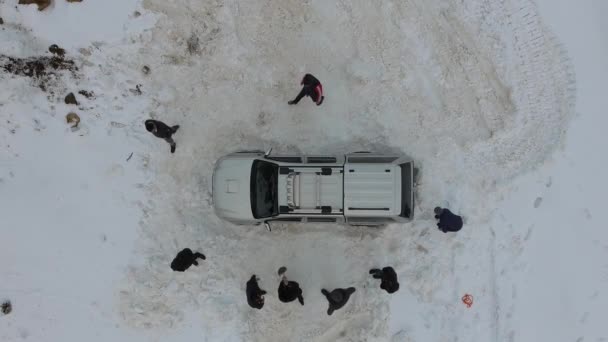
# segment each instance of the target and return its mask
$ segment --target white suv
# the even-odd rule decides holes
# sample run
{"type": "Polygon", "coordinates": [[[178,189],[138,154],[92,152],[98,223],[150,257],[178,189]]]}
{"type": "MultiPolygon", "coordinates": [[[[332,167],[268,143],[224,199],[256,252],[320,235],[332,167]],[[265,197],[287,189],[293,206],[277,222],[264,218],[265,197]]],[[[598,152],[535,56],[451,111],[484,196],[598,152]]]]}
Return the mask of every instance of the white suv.
{"type": "Polygon", "coordinates": [[[218,160],[213,173],[212,194],[215,211],[218,216],[233,223],[247,225],[265,223],[270,230],[269,222],[278,221],[301,222],[334,222],[355,225],[375,226],[395,222],[408,222],[414,217],[414,168],[412,160],[402,156],[362,152],[343,155],[271,155],[269,151],[265,153],[261,151],[244,151],[230,154],[218,160]]]}

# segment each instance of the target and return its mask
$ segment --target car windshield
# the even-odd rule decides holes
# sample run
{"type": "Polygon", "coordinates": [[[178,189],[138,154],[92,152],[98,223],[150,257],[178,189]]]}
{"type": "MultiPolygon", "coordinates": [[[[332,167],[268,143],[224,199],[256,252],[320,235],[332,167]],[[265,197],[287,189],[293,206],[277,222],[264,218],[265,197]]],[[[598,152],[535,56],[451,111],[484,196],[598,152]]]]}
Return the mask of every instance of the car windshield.
{"type": "Polygon", "coordinates": [[[251,179],[251,197],[252,213],[255,218],[267,218],[273,216],[278,215],[278,200],[277,196],[278,182],[278,165],[268,162],[260,160],[255,160],[252,166],[251,179]]]}

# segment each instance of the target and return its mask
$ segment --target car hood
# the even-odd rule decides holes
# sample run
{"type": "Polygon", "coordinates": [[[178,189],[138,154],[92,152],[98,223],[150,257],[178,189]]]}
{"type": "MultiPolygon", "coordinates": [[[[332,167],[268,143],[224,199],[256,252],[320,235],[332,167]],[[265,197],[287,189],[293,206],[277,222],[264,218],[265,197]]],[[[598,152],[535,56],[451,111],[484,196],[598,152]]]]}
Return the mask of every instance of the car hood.
{"type": "Polygon", "coordinates": [[[216,164],[213,176],[213,187],[212,191],[213,203],[216,214],[220,217],[228,220],[237,221],[248,221],[255,220],[252,213],[250,194],[250,181],[253,158],[232,158],[228,157],[219,160],[216,164]]]}

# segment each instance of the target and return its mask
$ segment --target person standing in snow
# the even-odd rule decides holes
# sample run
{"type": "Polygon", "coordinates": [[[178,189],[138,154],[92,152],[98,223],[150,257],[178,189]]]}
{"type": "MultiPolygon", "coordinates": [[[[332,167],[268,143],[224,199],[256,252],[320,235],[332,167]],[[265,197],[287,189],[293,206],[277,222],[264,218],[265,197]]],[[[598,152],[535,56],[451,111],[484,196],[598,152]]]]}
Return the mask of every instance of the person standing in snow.
{"type": "Polygon", "coordinates": [[[298,103],[304,96],[309,96],[318,106],[321,105],[324,99],[322,86],[319,80],[310,74],[306,74],[301,81],[302,89],[295,99],[287,102],[290,105],[294,105],[298,103]]]}
{"type": "Polygon", "coordinates": [[[435,219],[438,219],[439,221],[437,224],[438,228],[445,233],[450,232],[456,232],[460,230],[463,226],[463,222],[462,217],[454,214],[449,210],[441,207],[437,207],[434,209],[435,215],[435,219]]]}
{"type": "Polygon", "coordinates": [[[200,258],[205,261],[206,256],[199,252],[193,253],[191,249],[185,248],[177,254],[177,255],[174,259],[171,264],[171,269],[174,271],[183,272],[188,269],[192,265],[198,266],[197,258],[200,258]]]}
{"type": "Polygon", "coordinates": [[[173,134],[176,133],[180,126],[176,125],[171,127],[160,121],[150,119],[145,121],[146,130],[150,132],[155,136],[163,139],[169,143],[171,147],[171,153],[174,153],[176,148],[176,144],[172,137],[173,134]]]}
{"type": "Polygon", "coordinates": [[[390,294],[394,293],[399,289],[399,285],[397,275],[392,267],[384,267],[382,270],[378,269],[372,269],[368,272],[376,279],[381,279],[381,283],[380,288],[385,290],[390,294]]]}
{"type": "Polygon", "coordinates": [[[304,300],[302,295],[302,291],[297,282],[293,281],[289,281],[284,274],[287,270],[286,267],[281,267],[278,272],[279,276],[282,276],[281,282],[278,289],[278,295],[281,302],[288,303],[293,301],[297,298],[301,305],[304,305],[304,300]]]}
{"type": "Polygon", "coordinates": [[[246,289],[247,301],[250,307],[257,309],[261,309],[264,305],[264,301],[265,301],[263,296],[268,292],[259,288],[257,280],[256,275],[252,275],[250,279],[246,284],[246,289]]]}
{"type": "Polygon", "coordinates": [[[345,289],[339,288],[329,292],[325,289],[321,290],[322,294],[326,297],[329,303],[329,307],[327,311],[327,315],[332,315],[333,312],[343,307],[347,302],[350,297],[356,290],[353,286],[345,289]]]}

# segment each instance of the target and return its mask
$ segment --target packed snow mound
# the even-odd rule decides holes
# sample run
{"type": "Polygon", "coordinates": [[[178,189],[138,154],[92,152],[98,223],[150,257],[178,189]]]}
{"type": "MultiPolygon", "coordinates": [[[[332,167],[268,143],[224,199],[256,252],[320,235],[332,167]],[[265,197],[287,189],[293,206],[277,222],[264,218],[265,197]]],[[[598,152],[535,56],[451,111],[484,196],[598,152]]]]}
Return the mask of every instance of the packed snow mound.
{"type": "Polygon", "coordinates": [[[367,275],[368,268],[392,265],[403,278],[402,291],[411,291],[424,301],[432,301],[438,284],[451,275],[450,257],[461,244],[429,232],[434,205],[444,205],[463,213],[467,222],[483,222],[494,207],[498,185],[505,185],[516,176],[541,164],[558,145],[573,113],[573,74],[562,50],[537,16],[536,8],[530,0],[446,2],[437,0],[389,1],[305,1],[287,0],[270,4],[259,1],[180,1],[144,0],[145,8],[161,15],[156,27],[142,36],[139,63],[152,67],[144,87],[151,99],[147,112],[170,125],[180,124],[175,155],[170,155],[161,141],[150,165],[159,176],[145,187],[151,199],[142,205],[143,214],[140,253],[145,262],[131,268],[118,298],[125,322],[138,327],[171,327],[183,321],[188,308],[195,307],[209,339],[220,339],[237,330],[248,341],[294,340],[383,340],[387,340],[388,297],[367,275]],[[400,151],[413,157],[420,169],[416,223],[372,231],[323,225],[277,227],[270,235],[258,227],[236,227],[220,220],[212,213],[210,181],[214,163],[221,156],[237,150],[264,149],[271,146],[279,152],[334,153],[365,150],[400,151]],[[306,305],[278,303],[276,269],[287,265],[290,277],[302,284],[306,305]],[[306,71],[320,78],[327,97],[319,108],[306,98],[297,106],[286,105],[299,92],[299,80],[306,71]],[[327,318],[327,305],[319,289],[354,286],[358,289],[344,309],[327,318]],[[170,271],[169,261],[184,247],[201,250],[209,259],[181,275],[170,271]],[[257,274],[268,293],[263,311],[247,308],[244,287],[251,274],[257,274]]]}
{"type": "Polygon", "coordinates": [[[149,10],[165,13],[142,50],[144,61],[156,69],[150,80],[159,91],[151,111],[190,128],[182,134],[182,141],[198,141],[183,147],[199,157],[192,169],[209,170],[216,157],[236,149],[273,146],[282,153],[297,150],[309,153],[327,153],[371,148],[398,149],[412,156],[421,168],[425,193],[420,204],[425,210],[444,198],[469,212],[481,207],[472,194],[489,192],[495,185],[537,165],[559,144],[573,110],[573,75],[562,51],[540,21],[530,1],[522,0],[501,2],[474,1],[463,4],[427,1],[369,3],[362,1],[336,3],[287,1],[271,5],[255,2],[186,1],[179,4],[150,0],[145,2],[149,10]],[[298,91],[300,78],[305,71],[318,75],[324,85],[327,101],[318,108],[308,100],[295,107],[284,106],[298,91]],[[455,197],[470,193],[461,204],[455,197]]]}

